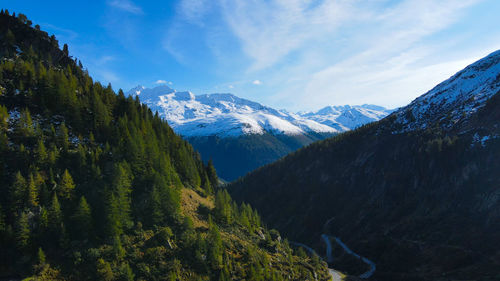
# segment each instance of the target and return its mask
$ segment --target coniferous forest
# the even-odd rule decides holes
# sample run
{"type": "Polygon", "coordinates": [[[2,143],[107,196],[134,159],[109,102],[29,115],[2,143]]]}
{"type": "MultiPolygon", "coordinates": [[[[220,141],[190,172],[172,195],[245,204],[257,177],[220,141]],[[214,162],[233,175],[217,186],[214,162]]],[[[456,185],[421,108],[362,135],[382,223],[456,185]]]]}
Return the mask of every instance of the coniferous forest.
{"type": "Polygon", "coordinates": [[[59,280],[329,280],[326,264],[316,255],[309,256],[302,250],[293,250],[277,231],[265,229],[256,211],[246,204],[237,205],[225,190],[218,187],[217,173],[210,161],[206,165],[190,144],[177,136],[169,126],[137,99],[126,97],[122,91],[115,92],[111,85],[103,85],[94,81],[78,59],[71,56],[67,44],[60,48],[57,39],[43,31],[24,15],[1,10],[0,22],[0,279],[59,280]]]}

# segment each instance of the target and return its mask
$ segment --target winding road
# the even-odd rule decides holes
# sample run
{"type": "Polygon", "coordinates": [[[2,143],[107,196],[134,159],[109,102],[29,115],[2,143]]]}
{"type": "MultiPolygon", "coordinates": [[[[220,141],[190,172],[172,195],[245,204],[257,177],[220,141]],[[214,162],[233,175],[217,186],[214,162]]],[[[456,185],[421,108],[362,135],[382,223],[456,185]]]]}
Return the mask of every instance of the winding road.
{"type": "MultiPolygon", "coordinates": [[[[332,237],[335,239],[336,243],[340,245],[344,250],[346,253],[355,257],[362,260],[362,261],[370,266],[370,269],[366,272],[358,276],[361,277],[359,278],[366,279],[372,276],[376,269],[376,267],[375,263],[368,259],[354,252],[337,237],[332,237]]],[[[333,261],[332,250],[332,248],[330,240],[330,236],[326,235],[327,234],[322,234],[321,236],[324,241],[326,245],[326,255],[328,262],[329,262],[333,261]]]]}
{"type": "MultiPolygon", "coordinates": [[[[326,258],[326,262],[329,264],[333,262],[332,247],[330,238],[333,238],[337,244],[341,246],[346,253],[355,257],[359,259],[368,265],[369,265],[370,269],[359,276],[359,278],[366,279],[370,278],[374,273],[376,269],[376,266],[374,262],[354,252],[345,244],[337,237],[330,236],[326,234],[322,234],[321,237],[325,244],[326,248],[326,252],[325,254],[326,258]]],[[[333,281],[342,281],[342,277],[339,272],[329,267],[329,272],[333,279],[333,281]]],[[[316,254],[316,252],[310,247],[304,244],[296,242],[291,241],[290,244],[304,248],[312,254],[316,254]]],[[[332,220],[328,220],[326,224],[327,224],[332,220]]]]}

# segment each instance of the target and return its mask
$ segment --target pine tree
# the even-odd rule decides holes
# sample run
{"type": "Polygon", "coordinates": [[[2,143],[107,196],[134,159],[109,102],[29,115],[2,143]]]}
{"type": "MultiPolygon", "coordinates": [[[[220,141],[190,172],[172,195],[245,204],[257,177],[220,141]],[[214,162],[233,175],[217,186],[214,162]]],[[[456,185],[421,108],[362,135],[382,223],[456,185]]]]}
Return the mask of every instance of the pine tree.
{"type": "Polygon", "coordinates": [[[55,193],[52,198],[51,206],[50,207],[48,211],[48,217],[49,229],[52,234],[57,234],[55,235],[59,236],[63,226],[62,214],[60,206],[57,195],[55,193]]]}
{"type": "Polygon", "coordinates": [[[114,280],[114,274],[109,263],[100,258],[97,262],[97,274],[99,278],[99,280],[107,281],[111,281],[114,280]]]}
{"type": "Polygon", "coordinates": [[[25,249],[28,245],[30,237],[30,230],[28,222],[28,215],[26,212],[22,212],[19,216],[16,221],[16,233],[15,231],[17,245],[19,249],[25,249]]]}
{"type": "Polygon", "coordinates": [[[209,231],[207,241],[208,239],[208,254],[207,256],[209,264],[213,270],[219,270],[222,266],[222,262],[223,246],[221,237],[217,226],[212,220],[210,215],[209,217],[209,231]]]}
{"type": "Polygon", "coordinates": [[[39,247],[38,252],[38,263],[42,265],[46,263],[46,258],[45,254],[42,249],[43,248],[39,247]]]}
{"type": "Polygon", "coordinates": [[[15,178],[11,189],[11,200],[12,204],[11,208],[14,213],[17,211],[22,209],[24,205],[24,198],[25,192],[27,185],[27,183],[25,179],[19,171],[15,174],[15,178]]]}
{"type": "Polygon", "coordinates": [[[123,228],[122,221],[120,218],[120,214],[119,203],[114,194],[107,191],[105,204],[106,208],[105,213],[105,234],[107,239],[114,239],[114,237],[119,237],[123,232],[123,228]]]}
{"type": "Polygon", "coordinates": [[[65,44],[63,46],[63,52],[65,56],[69,56],[69,53],[68,46],[69,45],[65,44]]]}
{"type": "Polygon", "coordinates": [[[71,199],[73,195],[73,190],[75,189],[75,185],[71,176],[67,169],[66,169],[63,174],[59,183],[58,187],[59,195],[63,198],[67,199],[71,199]]]}
{"type": "Polygon", "coordinates": [[[228,190],[222,189],[217,192],[215,198],[215,215],[218,221],[219,221],[225,224],[230,224],[233,222],[233,218],[231,200],[230,196],[227,191],[228,190]]]}
{"type": "Polygon", "coordinates": [[[121,280],[126,281],[134,281],[135,277],[134,273],[133,273],[132,269],[129,264],[125,262],[126,263],[123,263],[120,269],[121,276],[121,280]]]}
{"type": "Polygon", "coordinates": [[[112,191],[117,204],[120,211],[118,215],[119,224],[123,227],[128,228],[132,225],[131,217],[131,200],[130,196],[132,191],[131,187],[132,185],[132,175],[130,171],[130,168],[126,162],[122,162],[115,165],[113,173],[112,187],[112,191]]]}
{"type": "Polygon", "coordinates": [[[218,186],[218,178],[215,167],[214,167],[212,159],[210,159],[207,164],[206,169],[206,171],[207,175],[212,187],[214,187],[214,188],[218,186]]]}
{"type": "MultiPolygon", "coordinates": [[[[0,105],[0,131],[6,131],[8,128],[8,120],[10,116],[7,109],[4,105],[0,105]]],[[[0,95],[1,97],[1,92],[0,95]]]]}
{"type": "Polygon", "coordinates": [[[23,110],[22,109],[17,125],[17,130],[20,136],[25,137],[30,137],[34,136],[35,132],[32,119],[31,116],[30,112],[27,108],[23,110]]]}
{"type": "Polygon", "coordinates": [[[34,178],[32,174],[30,174],[27,186],[26,193],[26,198],[27,202],[30,207],[34,207],[38,206],[38,192],[36,184],[34,178]]]}
{"type": "Polygon", "coordinates": [[[76,236],[81,239],[88,239],[89,235],[92,231],[92,222],[91,209],[83,195],[80,199],[79,204],[73,216],[74,226],[76,236]]]}
{"type": "Polygon", "coordinates": [[[37,160],[39,164],[44,165],[46,162],[48,157],[46,148],[43,141],[43,138],[40,138],[38,142],[38,144],[35,151],[36,157],[37,155],[37,160]]]}
{"type": "Polygon", "coordinates": [[[67,151],[69,147],[69,133],[65,123],[62,123],[59,129],[59,137],[58,135],[60,145],[62,146],[64,151],[67,151]]]}

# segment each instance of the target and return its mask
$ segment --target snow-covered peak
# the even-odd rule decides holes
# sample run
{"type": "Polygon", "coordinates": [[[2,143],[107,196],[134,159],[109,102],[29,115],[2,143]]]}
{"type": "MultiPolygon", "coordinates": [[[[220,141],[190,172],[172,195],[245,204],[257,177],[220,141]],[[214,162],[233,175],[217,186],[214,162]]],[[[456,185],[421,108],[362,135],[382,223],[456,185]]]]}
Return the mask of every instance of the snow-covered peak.
{"type": "Polygon", "coordinates": [[[127,92],[127,95],[136,96],[140,95],[141,93],[145,88],[144,86],[140,85],[137,86],[131,89],[127,92]]]}
{"type": "Polygon", "coordinates": [[[350,130],[367,123],[376,121],[381,119],[393,111],[380,106],[374,105],[364,105],[359,105],[327,106],[315,112],[301,113],[301,116],[314,120],[320,123],[325,124],[343,131],[350,130]]]}
{"type": "Polygon", "coordinates": [[[397,111],[397,121],[404,125],[404,130],[420,129],[424,129],[437,122],[441,123],[444,127],[450,127],[461,120],[467,119],[470,115],[485,105],[487,100],[500,91],[500,49],[484,58],[468,66],[415,100],[407,106],[397,111]]]}
{"type": "Polygon", "coordinates": [[[377,111],[364,106],[338,106],[330,113],[291,113],[284,110],[278,110],[268,107],[256,102],[241,98],[229,93],[220,93],[196,95],[190,92],[179,92],[166,86],[160,86],[151,89],[139,86],[129,90],[128,95],[139,96],[142,102],[147,104],[154,111],[158,111],[159,115],[168,121],[174,130],[181,135],[189,137],[194,136],[207,136],[214,135],[225,137],[238,136],[248,134],[262,134],[266,132],[276,134],[296,135],[312,133],[322,133],[331,134],[345,131],[365,123],[378,120],[388,114],[387,110],[377,111]]]}

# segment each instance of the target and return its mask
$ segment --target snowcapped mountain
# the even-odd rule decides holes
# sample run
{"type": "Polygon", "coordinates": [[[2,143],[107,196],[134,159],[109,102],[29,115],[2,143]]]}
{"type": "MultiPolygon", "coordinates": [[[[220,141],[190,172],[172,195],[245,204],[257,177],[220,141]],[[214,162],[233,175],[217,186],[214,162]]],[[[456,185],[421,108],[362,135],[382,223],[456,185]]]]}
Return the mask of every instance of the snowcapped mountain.
{"type": "Polygon", "coordinates": [[[468,66],[451,77],[416,99],[407,106],[402,108],[395,112],[398,122],[403,125],[403,130],[425,129],[435,123],[439,123],[443,129],[451,128],[454,124],[465,121],[474,113],[487,104],[486,101],[496,94],[500,91],[500,50],[492,53],[486,57],[468,66]]]}
{"type": "Polygon", "coordinates": [[[154,111],[158,111],[159,115],[168,121],[176,132],[186,137],[205,136],[234,137],[244,135],[269,133],[279,135],[302,135],[311,133],[332,134],[349,130],[369,122],[376,121],[388,115],[391,111],[379,106],[372,105],[350,106],[329,106],[315,112],[290,113],[284,110],[277,110],[246,99],[240,98],[230,93],[221,93],[198,95],[188,92],[179,92],[167,86],[161,86],[153,88],[146,88],[141,85],[129,90],[128,95],[139,96],[142,102],[147,104],[154,111]]]}

